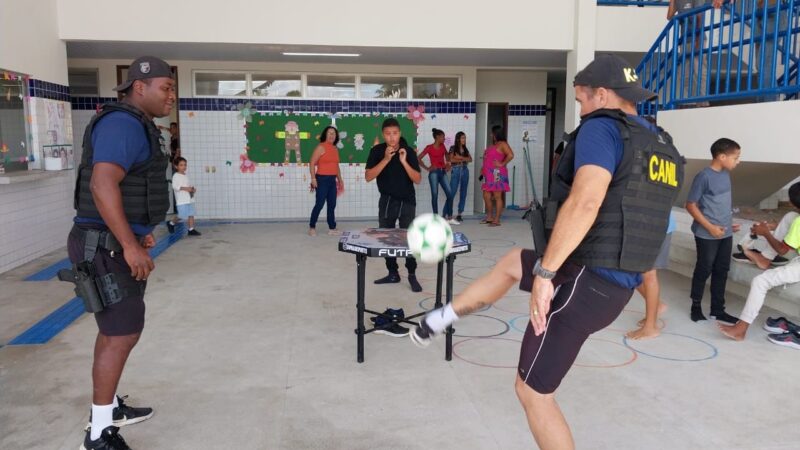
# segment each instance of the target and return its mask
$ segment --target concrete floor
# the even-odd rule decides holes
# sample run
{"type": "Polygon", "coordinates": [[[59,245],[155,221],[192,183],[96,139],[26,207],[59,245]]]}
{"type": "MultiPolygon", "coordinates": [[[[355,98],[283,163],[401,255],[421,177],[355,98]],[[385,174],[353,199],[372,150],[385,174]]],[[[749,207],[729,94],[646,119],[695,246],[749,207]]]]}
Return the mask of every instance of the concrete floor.
{"type": "MultiPolygon", "coordinates": [[[[147,291],[147,327],[129,362],[118,392],[130,395],[129,404],[155,407],[154,419],[122,429],[127,442],[137,449],[424,449],[526,449],[535,447],[513,389],[521,332],[527,321],[527,296],[513,289],[498,305],[456,324],[458,336],[504,335],[489,339],[457,337],[453,362],[443,361],[443,339],[423,351],[406,339],[367,335],[365,364],[355,363],[355,257],[336,251],[336,239],[325,235],[309,238],[302,223],[208,225],[201,238],[183,239],[159,257],[147,291]]],[[[791,408],[800,393],[797,377],[800,353],[768,343],[759,325],[773,311],[766,309],[744,343],[723,339],[712,322],[693,324],[688,318],[688,280],[670,272],[662,275],[663,299],[670,307],[664,316],[665,333],[655,340],[625,344],[622,333],[634,326],[645,306],[637,294],[612,327],[590,338],[557,394],[580,449],[798,449],[800,434],[791,408]]],[[[93,319],[85,314],[47,344],[36,346],[7,346],[0,348],[0,449],[78,449],[89,412],[91,352],[96,329],[93,319]]],[[[20,279],[64,256],[61,252],[0,276],[0,344],[5,343],[72,297],[69,285],[55,281],[31,283],[20,279]]],[[[473,254],[457,259],[456,291],[487,270],[510,246],[530,244],[530,231],[522,221],[509,219],[501,228],[489,229],[472,220],[457,228],[475,241],[473,254]]],[[[419,273],[427,292],[414,295],[405,284],[367,288],[367,303],[370,308],[402,307],[409,313],[432,304],[434,267],[423,266],[419,273]]],[[[385,269],[381,260],[369,260],[367,280],[382,276],[385,269]]],[[[729,311],[737,314],[743,301],[730,297],[729,311]]],[[[355,229],[373,224],[344,222],[342,229],[355,229]]]]}

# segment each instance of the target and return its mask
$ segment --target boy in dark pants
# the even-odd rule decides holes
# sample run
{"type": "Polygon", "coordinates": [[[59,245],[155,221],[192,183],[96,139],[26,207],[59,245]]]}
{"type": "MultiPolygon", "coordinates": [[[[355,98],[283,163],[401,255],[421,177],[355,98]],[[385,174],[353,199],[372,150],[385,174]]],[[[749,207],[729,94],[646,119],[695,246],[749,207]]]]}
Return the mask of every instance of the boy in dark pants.
{"type": "Polygon", "coordinates": [[[718,321],[735,324],[738,319],[725,312],[725,291],[732,250],[732,233],[739,231],[739,225],[732,222],[732,201],[730,172],[738,165],[741,151],[740,147],[735,141],[722,137],[712,144],[711,153],[713,158],[711,164],[696,175],[692,184],[685,207],[694,220],[692,227],[695,238],[697,253],[697,260],[693,275],[690,295],[692,300],[691,319],[696,322],[707,319],[702,313],[701,302],[706,281],[711,277],[711,316],[718,321]]]}
{"type": "MultiPolygon", "coordinates": [[[[419,184],[421,180],[420,168],[416,153],[410,149],[401,137],[399,125],[396,119],[389,118],[382,123],[382,132],[385,142],[372,147],[366,165],[366,179],[368,183],[376,178],[380,194],[379,207],[379,228],[396,228],[398,220],[400,229],[407,229],[415,217],[416,200],[414,184],[419,184]]],[[[389,272],[386,277],[374,281],[376,284],[399,283],[400,279],[396,258],[386,258],[386,266],[389,272]]],[[[415,273],[417,264],[413,257],[407,257],[405,264],[408,271],[408,279],[413,292],[421,292],[422,288],[416,278],[415,273]]]]}

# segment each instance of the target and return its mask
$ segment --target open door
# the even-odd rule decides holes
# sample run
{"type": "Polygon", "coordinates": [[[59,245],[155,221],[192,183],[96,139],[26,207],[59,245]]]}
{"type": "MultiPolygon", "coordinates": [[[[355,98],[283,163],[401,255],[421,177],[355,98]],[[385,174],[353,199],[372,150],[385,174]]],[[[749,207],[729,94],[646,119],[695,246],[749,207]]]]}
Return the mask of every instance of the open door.
{"type": "Polygon", "coordinates": [[[483,164],[483,155],[488,137],[488,103],[476,103],[476,124],[475,147],[473,151],[474,169],[472,172],[473,176],[474,198],[474,205],[473,210],[474,214],[481,214],[485,213],[485,207],[481,187],[481,183],[478,179],[481,173],[481,169],[483,164]]]}

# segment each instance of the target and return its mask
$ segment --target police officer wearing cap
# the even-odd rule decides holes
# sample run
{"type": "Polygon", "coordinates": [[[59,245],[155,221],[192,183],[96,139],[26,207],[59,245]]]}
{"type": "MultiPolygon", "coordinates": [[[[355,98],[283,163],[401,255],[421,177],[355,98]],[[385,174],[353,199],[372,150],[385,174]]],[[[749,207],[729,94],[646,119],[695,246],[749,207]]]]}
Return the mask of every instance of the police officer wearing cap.
{"type": "Polygon", "coordinates": [[[423,345],[457,319],[495,302],[517,282],[522,290],[531,292],[529,324],[523,338],[516,382],[517,395],[525,411],[535,440],[541,449],[560,449],[575,448],[571,432],[554,398],[554,394],[589,335],[606,327],[617,318],[642,280],[642,273],[652,268],[665,236],[671,207],[683,182],[683,159],[673,145],[670,135],[636,115],[636,103],[654,98],[655,94],[641,87],[634,69],[623,58],[602,54],[577,74],[574,81],[576,99],[580,104],[581,124],[569,137],[563,154],[555,169],[545,222],[549,237],[548,242],[536,242],[537,250],[515,249],[503,257],[488,275],[469,286],[447,307],[430,312],[411,335],[416,344],[423,345]]]}
{"type": "Polygon", "coordinates": [[[144,328],[145,312],[144,295],[147,279],[155,266],[147,250],[156,244],[152,233],[155,226],[164,220],[169,204],[169,191],[165,176],[169,158],[153,118],[169,115],[176,101],[175,84],[170,66],[159,58],[148,56],[133,61],[128,72],[127,80],[114,89],[124,94],[122,101],[104,105],[87,127],[84,135],[82,160],[78,170],[74,201],[77,212],[68,240],[68,253],[74,268],[58,274],[61,279],[75,283],[77,295],[83,299],[86,310],[93,313],[99,330],[94,347],[92,412],[82,449],[116,450],[129,448],[118,432],[118,427],[144,421],[153,415],[152,408],[132,408],[115,393],[127,359],[144,328]]]}

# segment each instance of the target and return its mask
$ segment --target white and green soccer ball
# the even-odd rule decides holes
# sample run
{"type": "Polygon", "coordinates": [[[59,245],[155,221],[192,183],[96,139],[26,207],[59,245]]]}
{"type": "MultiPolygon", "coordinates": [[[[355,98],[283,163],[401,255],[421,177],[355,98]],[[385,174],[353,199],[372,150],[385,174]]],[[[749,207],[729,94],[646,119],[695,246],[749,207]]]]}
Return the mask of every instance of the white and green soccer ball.
{"type": "Polygon", "coordinates": [[[423,263],[428,264],[434,264],[440,262],[451,252],[453,245],[453,233],[451,228],[445,219],[438,215],[430,213],[426,213],[416,217],[407,230],[407,239],[409,249],[413,255],[423,263]]]}

